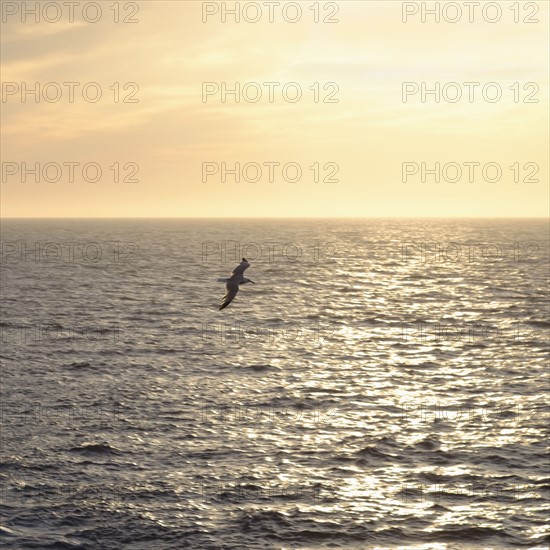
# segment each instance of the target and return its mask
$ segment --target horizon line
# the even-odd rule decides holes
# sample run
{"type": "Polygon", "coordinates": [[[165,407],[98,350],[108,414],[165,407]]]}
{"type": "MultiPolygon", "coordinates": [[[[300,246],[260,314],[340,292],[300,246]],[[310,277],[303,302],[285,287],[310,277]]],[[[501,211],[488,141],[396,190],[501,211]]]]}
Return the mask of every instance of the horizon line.
{"type": "Polygon", "coordinates": [[[320,220],[339,219],[436,219],[506,219],[511,220],[515,219],[520,220],[530,219],[535,220],[550,220],[550,216],[263,216],[244,216],[240,217],[234,216],[131,216],[41,216],[0,216],[0,221],[17,220],[217,220],[261,220],[270,219],[274,220],[291,219],[299,220],[316,219],[320,220]]]}

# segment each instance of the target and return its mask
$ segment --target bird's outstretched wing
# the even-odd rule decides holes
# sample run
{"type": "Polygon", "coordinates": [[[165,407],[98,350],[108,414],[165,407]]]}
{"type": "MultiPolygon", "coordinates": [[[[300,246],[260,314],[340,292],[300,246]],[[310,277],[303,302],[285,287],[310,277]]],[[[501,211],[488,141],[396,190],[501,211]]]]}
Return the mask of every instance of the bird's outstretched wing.
{"type": "Polygon", "coordinates": [[[238,292],[239,288],[239,283],[232,281],[228,281],[226,285],[226,292],[219,307],[219,310],[226,308],[233,300],[238,292]]]}
{"type": "Polygon", "coordinates": [[[237,276],[241,275],[242,276],[244,272],[250,265],[250,263],[244,258],[243,258],[240,264],[232,271],[231,276],[237,276]]]}

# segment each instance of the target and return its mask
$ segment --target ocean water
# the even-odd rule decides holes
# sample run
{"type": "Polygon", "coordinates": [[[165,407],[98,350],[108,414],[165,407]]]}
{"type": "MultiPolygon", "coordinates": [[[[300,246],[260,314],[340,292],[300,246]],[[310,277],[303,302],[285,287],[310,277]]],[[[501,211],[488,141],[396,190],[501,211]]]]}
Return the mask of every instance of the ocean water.
{"type": "Polygon", "coordinates": [[[2,445],[1,486],[3,548],[105,549],[397,549],[549,548],[548,375],[548,224],[543,220],[379,220],[8,220],[2,224],[2,445]],[[226,276],[244,256],[252,263],[246,274],[257,284],[244,285],[228,309],[217,311],[225,287],[215,279],[226,276]]]}

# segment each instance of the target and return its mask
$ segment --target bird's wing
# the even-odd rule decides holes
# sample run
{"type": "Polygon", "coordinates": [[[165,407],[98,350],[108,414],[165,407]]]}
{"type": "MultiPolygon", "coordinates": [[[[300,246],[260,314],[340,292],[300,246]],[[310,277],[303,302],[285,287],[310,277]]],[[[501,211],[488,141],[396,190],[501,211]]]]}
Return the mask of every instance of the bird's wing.
{"type": "Polygon", "coordinates": [[[228,306],[232,302],[236,295],[239,289],[239,284],[234,281],[228,281],[226,285],[226,292],[218,309],[221,310],[228,306]]]}
{"type": "Polygon", "coordinates": [[[250,265],[248,261],[243,258],[240,264],[232,271],[231,276],[240,275],[242,276],[244,272],[250,265]]]}

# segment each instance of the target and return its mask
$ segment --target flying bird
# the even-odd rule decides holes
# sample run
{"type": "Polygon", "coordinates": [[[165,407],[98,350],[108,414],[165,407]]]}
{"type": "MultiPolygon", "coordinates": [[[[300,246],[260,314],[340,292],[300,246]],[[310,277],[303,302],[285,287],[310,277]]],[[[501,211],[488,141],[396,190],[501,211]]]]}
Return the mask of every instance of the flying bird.
{"type": "Polygon", "coordinates": [[[251,264],[243,257],[241,262],[232,272],[230,278],[218,278],[217,281],[226,283],[226,293],[223,298],[222,302],[219,307],[219,310],[226,308],[233,300],[239,290],[239,285],[249,283],[255,284],[253,281],[243,276],[244,272],[251,264]]]}

